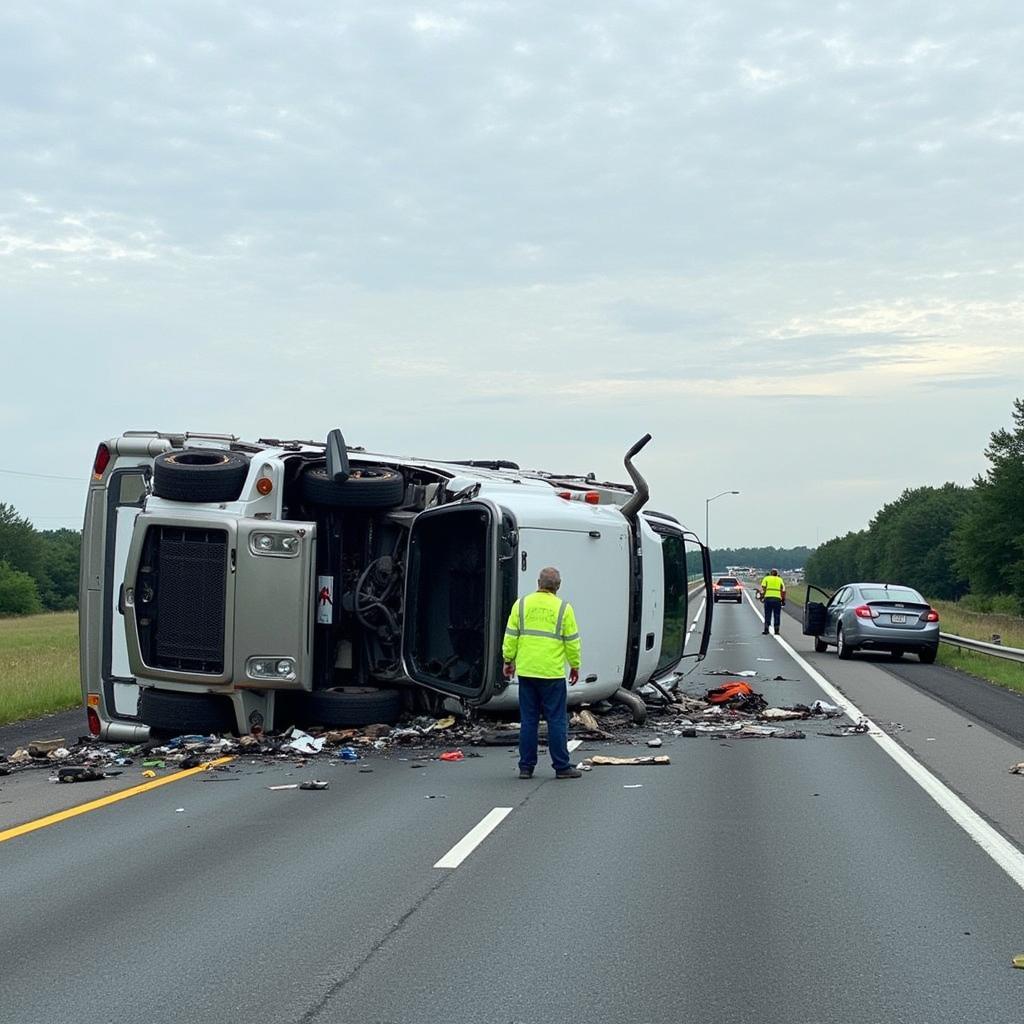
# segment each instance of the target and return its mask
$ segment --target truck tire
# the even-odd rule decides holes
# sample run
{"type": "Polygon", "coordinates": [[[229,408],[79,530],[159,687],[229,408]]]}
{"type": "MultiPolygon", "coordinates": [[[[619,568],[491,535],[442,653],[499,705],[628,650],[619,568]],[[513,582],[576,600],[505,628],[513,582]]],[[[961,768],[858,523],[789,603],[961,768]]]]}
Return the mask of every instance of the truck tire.
{"type": "Polygon", "coordinates": [[[249,458],[238,453],[209,449],[203,450],[189,449],[162,453],[154,459],[153,480],[153,493],[168,500],[193,502],[221,502],[238,500],[249,470],[249,458]]]}
{"type": "Polygon", "coordinates": [[[208,694],[194,694],[143,688],[140,693],[138,710],[139,718],[148,726],[153,734],[173,736],[192,734],[208,735],[234,732],[236,725],[234,710],[230,700],[223,696],[208,694]]]}
{"type": "Polygon", "coordinates": [[[296,700],[295,711],[300,721],[327,726],[348,727],[362,726],[379,723],[390,724],[398,721],[404,709],[403,695],[400,690],[369,687],[336,687],[310,693],[296,700]]]}
{"type": "Polygon", "coordinates": [[[339,484],[328,477],[325,466],[315,466],[305,471],[301,479],[303,498],[311,504],[343,509],[360,509],[369,510],[394,508],[403,502],[405,491],[405,483],[401,473],[391,468],[379,466],[355,466],[347,480],[339,484]]]}

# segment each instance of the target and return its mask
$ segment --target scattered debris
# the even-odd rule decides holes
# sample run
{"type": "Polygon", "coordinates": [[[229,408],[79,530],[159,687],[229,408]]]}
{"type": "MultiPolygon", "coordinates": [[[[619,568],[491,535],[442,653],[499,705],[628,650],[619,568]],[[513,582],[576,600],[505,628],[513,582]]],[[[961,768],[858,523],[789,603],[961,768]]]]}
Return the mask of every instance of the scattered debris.
{"type": "Polygon", "coordinates": [[[101,770],[85,766],[64,766],[58,769],[56,781],[60,783],[73,783],[102,780],[108,776],[101,770]]]}
{"type": "Polygon", "coordinates": [[[643,788],[643,784],[628,784],[623,786],[624,789],[634,789],[643,788]]]}
{"type": "Polygon", "coordinates": [[[318,791],[327,790],[329,787],[329,782],[315,779],[311,779],[303,782],[299,786],[299,790],[310,791],[318,791]]]}
{"type": "Polygon", "coordinates": [[[287,744],[287,748],[303,754],[315,754],[321,752],[326,742],[324,737],[315,738],[309,734],[299,729],[292,729],[291,741],[287,744]]]}
{"type": "Polygon", "coordinates": [[[661,747],[663,742],[660,737],[655,737],[647,741],[647,746],[651,748],[656,748],[661,747]]]}
{"type": "Polygon", "coordinates": [[[299,788],[299,784],[283,784],[281,785],[268,786],[268,789],[272,791],[293,790],[299,788]]]}
{"type": "Polygon", "coordinates": [[[1020,774],[1024,775],[1024,762],[1019,762],[1009,768],[1009,773],[1014,774],[1020,774]]]}
{"type": "Polygon", "coordinates": [[[595,755],[584,760],[583,764],[594,766],[629,766],[652,765],[666,765],[671,764],[669,755],[626,757],[627,758],[601,755],[595,755]]]}
{"type": "Polygon", "coordinates": [[[439,760],[449,762],[464,761],[464,753],[460,750],[453,750],[442,753],[439,757],[439,760]]]}

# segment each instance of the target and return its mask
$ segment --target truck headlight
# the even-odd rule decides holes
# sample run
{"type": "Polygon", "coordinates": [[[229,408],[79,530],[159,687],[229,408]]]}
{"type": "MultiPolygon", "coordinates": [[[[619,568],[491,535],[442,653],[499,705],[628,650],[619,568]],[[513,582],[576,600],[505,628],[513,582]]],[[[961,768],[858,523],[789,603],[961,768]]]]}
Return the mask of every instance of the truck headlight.
{"type": "Polygon", "coordinates": [[[294,557],[298,555],[300,548],[298,537],[291,533],[271,532],[260,531],[252,534],[249,541],[249,548],[254,555],[284,557],[294,557]]]}
{"type": "Polygon", "coordinates": [[[271,679],[291,681],[295,680],[295,661],[291,658],[280,658],[269,656],[254,656],[246,660],[246,673],[248,677],[256,679],[271,679]]]}

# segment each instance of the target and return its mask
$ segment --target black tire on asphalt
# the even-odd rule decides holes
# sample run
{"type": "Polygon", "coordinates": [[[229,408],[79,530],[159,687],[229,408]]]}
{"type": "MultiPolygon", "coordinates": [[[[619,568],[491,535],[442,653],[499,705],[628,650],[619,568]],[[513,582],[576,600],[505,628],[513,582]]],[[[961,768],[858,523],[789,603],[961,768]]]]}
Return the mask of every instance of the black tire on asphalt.
{"type": "Polygon", "coordinates": [[[840,624],[837,628],[837,655],[840,660],[849,660],[853,654],[853,648],[846,644],[843,636],[842,627],[840,624]]]}
{"type": "Polygon", "coordinates": [[[143,688],[140,693],[138,709],[139,718],[147,725],[154,734],[175,736],[187,734],[212,734],[231,733],[237,729],[233,707],[228,697],[209,694],[194,694],[143,688]]]}
{"type": "Polygon", "coordinates": [[[818,636],[813,637],[814,647],[814,651],[817,653],[822,653],[826,652],[828,648],[828,644],[818,636]]]}
{"type": "Polygon", "coordinates": [[[901,660],[904,654],[904,650],[892,650],[890,654],[891,659],[895,661],[901,660]]]}
{"type": "Polygon", "coordinates": [[[234,501],[239,497],[249,471],[249,457],[238,453],[212,449],[189,449],[162,453],[154,459],[153,478],[153,493],[168,500],[195,502],[217,502],[234,501]]]}
{"type": "Polygon", "coordinates": [[[399,506],[404,499],[405,485],[403,475],[390,467],[354,465],[349,478],[340,484],[327,477],[326,466],[315,466],[306,470],[301,479],[303,498],[311,504],[343,509],[387,509],[399,506]]]}
{"type": "Polygon", "coordinates": [[[931,648],[926,648],[919,651],[919,658],[922,663],[928,664],[932,664],[936,661],[938,647],[933,647],[931,648]]]}
{"type": "Polygon", "coordinates": [[[298,721],[304,724],[343,727],[353,727],[380,723],[391,724],[398,721],[404,709],[404,699],[401,690],[370,687],[337,687],[302,695],[296,694],[293,707],[298,721]]]}

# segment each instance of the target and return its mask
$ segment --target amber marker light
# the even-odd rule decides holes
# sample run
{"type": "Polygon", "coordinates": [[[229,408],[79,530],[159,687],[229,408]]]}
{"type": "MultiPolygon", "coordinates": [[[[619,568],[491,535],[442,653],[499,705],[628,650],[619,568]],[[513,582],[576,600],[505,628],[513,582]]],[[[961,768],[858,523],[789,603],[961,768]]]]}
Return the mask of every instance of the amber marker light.
{"type": "Polygon", "coordinates": [[[259,494],[263,496],[270,494],[273,489],[273,481],[267,477],[262,477],[256,481],[256,489],[259,494]]]}

